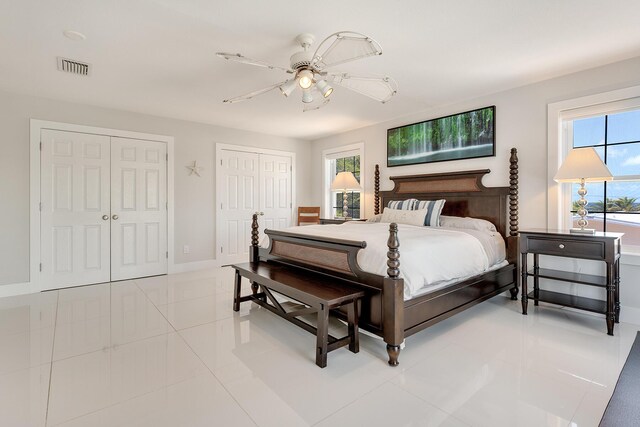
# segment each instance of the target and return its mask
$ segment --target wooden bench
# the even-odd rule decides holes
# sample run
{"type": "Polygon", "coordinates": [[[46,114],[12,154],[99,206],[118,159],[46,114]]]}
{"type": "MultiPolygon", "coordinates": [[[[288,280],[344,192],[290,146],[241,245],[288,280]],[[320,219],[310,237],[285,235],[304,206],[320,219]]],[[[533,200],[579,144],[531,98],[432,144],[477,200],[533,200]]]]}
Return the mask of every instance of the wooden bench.
{"type": "Polygon", "coordinates": [[[316,364],[322,368],[326,367],[328,352],[347,345],[353,353],[359,352],[358,325],[358,300],[364,296],[364,291],[347,281],[304,270],[268,262],[252,262],[232,265],[235,270],[235,281],[233,310],[239,311],[241,301],[252,301],[317,336],[316,357],[316,364]],[[347,307],[348,335],[338,339],[328,334],[329,311],[343,306],[347,307]],[[276,292],[304,304],[304,308],[286,311],[271,292],[276,292]],[[241,277],[246,277],[252,284],[252,295],[241,296],[241,277]],[[317,312],[317,328],[310,325],[297,317],[317,312]]]}

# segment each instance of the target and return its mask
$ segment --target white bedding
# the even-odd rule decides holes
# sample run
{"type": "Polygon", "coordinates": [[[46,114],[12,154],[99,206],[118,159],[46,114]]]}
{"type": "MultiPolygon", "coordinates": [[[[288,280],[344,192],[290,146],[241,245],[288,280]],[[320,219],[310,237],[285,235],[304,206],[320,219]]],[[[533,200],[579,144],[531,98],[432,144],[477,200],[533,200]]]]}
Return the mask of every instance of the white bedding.
{"type": "MultiPolygon", "coordinates": [[[[505,262],[505,245],[500,233],[454,228],[414,226],[398,224],[398,234],[400,245],[400,272],[405,281],[404,298],[406,300],[442,287],[455,281],[480,274],[505,262]]],[[[389,223],[367,223],[354,221],[338,225],[315,225],[300,227],[292,227],[282,230],[303,235],[311,235],[367,242],[367,247],[359,251],[358,262],[363,271],[386,276],[387,246],[389,231],[389,223]]],[[[269,245],[266,237],[261,244],[265,247],[269,245]]]]}

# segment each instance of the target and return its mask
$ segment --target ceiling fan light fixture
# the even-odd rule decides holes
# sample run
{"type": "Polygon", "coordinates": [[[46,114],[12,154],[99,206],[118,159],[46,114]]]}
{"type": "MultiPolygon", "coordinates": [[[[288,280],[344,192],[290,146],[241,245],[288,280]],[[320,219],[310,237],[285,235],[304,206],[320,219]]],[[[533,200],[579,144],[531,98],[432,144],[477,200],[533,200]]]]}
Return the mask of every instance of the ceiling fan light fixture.
{"type": "Polygon", "coordinates": [[[279,88],[281,92],[285,97],[289,97],[296,87],[296,83],[297,83],[295,78],[292,79],[279,86],[279,88]]]}
{"type": "Polygon", "coordinates": [[[309,103],[313,102],[313,97],[310,89],[305,89],[303,90],[302,101],[304,103],[309,103]]]}
{"type": "Polygon", "coordinates": [[[308,89],[312,86],[313,82],[313,72],[307,69],[302,69],[304,70],[299,71],[297,76],[298,78],[298,83],[302,89],[308,89]]]}
{"type": "Polygon", "coordinates": [[[316,83],[316,86],[318,89],[322,94],[324,98],[328,98],[332,93],[334,88],[330,86],[326,81],[327,80],[321,80],[316,83]]]}

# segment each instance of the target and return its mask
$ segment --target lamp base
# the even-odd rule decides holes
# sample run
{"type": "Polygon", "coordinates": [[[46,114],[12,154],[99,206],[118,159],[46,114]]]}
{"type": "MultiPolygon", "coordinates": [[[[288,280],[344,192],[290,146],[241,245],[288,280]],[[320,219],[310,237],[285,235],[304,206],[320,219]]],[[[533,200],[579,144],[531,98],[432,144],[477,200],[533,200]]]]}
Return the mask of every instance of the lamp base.
{"type": "Polygon", "coordinates": [[[595,233],[595,229],[581,228],[571,228],[570,231],[570,233],[575,234],[594,235],[595,233]]]}

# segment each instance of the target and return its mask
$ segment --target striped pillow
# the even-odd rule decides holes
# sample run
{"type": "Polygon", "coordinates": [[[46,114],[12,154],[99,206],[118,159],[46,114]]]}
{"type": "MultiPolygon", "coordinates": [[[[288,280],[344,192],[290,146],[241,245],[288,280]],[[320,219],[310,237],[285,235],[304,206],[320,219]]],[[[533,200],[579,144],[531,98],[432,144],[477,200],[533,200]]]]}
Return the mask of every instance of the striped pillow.
{"type": "Polygon", "coordinates": [[[416,199],[407,199],[400,201],[390,201],[387,206],[392,209],[405,210],[421,210],[426,209],[427,213],[425,217],[424,225],[438,227],[440,224],[440,215],[446,200],[443,199],[427,201],[427,200],[420,201],[416,199]]]}

